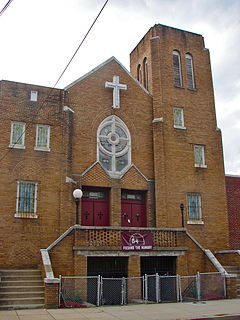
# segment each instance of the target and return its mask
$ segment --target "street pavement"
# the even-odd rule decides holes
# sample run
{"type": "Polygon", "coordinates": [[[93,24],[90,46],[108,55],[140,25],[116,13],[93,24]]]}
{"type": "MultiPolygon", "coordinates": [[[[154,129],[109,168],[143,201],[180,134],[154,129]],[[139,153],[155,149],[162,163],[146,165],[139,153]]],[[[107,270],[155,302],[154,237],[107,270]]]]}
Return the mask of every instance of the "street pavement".
{"type": "Polygon", "coordinates": [[[222,300],[192,303],[193,302],[183,303],[171,303],[149,304],[118,306],[107,306],[86,308],[56,309],[35,309],[0,311],[0,320],[74,320],[153,320],[169,320],[202,319],[240,320],[240,299],[233,299],[229,300],[222,300]]]}

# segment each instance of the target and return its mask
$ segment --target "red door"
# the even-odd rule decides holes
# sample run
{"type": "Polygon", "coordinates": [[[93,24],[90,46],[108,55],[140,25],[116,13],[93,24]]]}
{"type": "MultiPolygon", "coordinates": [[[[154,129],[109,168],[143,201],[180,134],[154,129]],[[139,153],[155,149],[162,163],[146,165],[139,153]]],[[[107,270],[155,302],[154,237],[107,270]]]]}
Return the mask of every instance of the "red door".
{"type": "Polygon", "coordinates": [[[122,193],[121,210],[121,225],[125,227],[145,227],[146,225],[146,207],[144,194],[140,193],[124,192],[122,193]]]}
{"type": "Polygon", "coordinates": [[[82,200],[82,225],[87,226],[108,226],[109,224],[109,205],[107,193],[104,191],[84,191],[83,197],[82,200]]]}

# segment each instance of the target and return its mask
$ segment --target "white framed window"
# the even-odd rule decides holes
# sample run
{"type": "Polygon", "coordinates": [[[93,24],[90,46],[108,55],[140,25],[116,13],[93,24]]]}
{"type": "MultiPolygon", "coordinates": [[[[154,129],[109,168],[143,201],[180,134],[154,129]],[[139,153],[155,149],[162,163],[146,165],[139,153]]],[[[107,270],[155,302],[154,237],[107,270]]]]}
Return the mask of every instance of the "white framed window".
{"type": "Polygon", "coordinates": [[[194,70],[193,72],[193,60],[191,55],[190,54],[186,54],[185,56],[186,60],[186,69],[188,85],[188,88],[193,90],[194,88],[195,90],[194,70]]]}
{"type": "Polygon", "coordinates": [[[184,112],[182,107],[174,107],[173,110],[173,114],[174,128],[182,129],[186,129],[184,125],[184,112]]]}
{"type": "Polygon", "coordinates": [[[187,223],[190,224],[202,224],[204,223],[202,219],[201,199],[201,194],[199,193],[188,193],[187,195],[188,213],[188,219],[187,223]]]}
{"type": "Polygon", "coordinates": [[[48,125],[37,124],[36,129],[36,144],[34,150],[43,151],[50,151],[50,126],[48,125]]]}
{"type": "Polygon", "coordinates": [[[174,85],[177,87],[182,87],[183,85],[182,80],[181,63],[180,55],[178,51],[174,50],[173,53],[173,69],[174,81],[174,85]]]}
{"type": "Polygon", "coordinates": [[[37,182],[27,181],[17,181],[17,191],[16,208],[16,212],[14,216],[16,217],[27,218],[37,218],[37,190],[38,184],[37,182]]]}
{"type": "Polygon", "coordinates": [[[12,121],[11,125],[11,129],[10,142],[9,147],[12,148],[25,149],[25,144],[24,146],[25,140],[25,130],[26,124],[23,122],[12,121]]]}
{"type": "Polygon", "coordinates": [[[207,166],[205,162],[205,146],[203,145],[194,145],[194,151],[195,163],[195,167],[203,168],[207,168],[207,166]]]}
{"type": "Polygon", "coordinates": [[[97,136],[97,158],[99,162],[102,166],[108,173],[112,177],[118,177],[122,175],[127,169],[131,163],[131,140],[130,133],[127,127],[121,119],[114,115],[112,115],[103,120],[98,129],[97,136]]]}
{"type": "Polygon", "coordinates": [[[30,100],[33,101],[37,101],[38,95],[38,91],[31,91],[30,100]]]}

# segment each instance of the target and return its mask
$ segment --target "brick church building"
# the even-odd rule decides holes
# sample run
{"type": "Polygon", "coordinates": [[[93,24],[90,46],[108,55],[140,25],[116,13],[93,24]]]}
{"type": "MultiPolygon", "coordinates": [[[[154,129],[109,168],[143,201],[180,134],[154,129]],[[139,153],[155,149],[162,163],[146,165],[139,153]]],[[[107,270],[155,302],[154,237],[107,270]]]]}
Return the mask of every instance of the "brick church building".
{"type": "Polygon", "coordinates": [[[116,58],[112,57],[63,89],[59,89],[2,80],[0,84],[1,137],[0,142],[1,173],[0,178],[0,245],[0,269],[46,268],[43,277],[56,278],[60,275],[104,275],[109,277],[136,276],[149,273],[190,275],[198,272],[216,271],[214,252],[229,249],[228,223],[221,132],[217,127],[209,52],[201,35],[157,24],[150,29],[130,54],[130,73],[116,58]],[[74,189],[81,189],[83,193],[78,209],[73,196],[74,189]]]}

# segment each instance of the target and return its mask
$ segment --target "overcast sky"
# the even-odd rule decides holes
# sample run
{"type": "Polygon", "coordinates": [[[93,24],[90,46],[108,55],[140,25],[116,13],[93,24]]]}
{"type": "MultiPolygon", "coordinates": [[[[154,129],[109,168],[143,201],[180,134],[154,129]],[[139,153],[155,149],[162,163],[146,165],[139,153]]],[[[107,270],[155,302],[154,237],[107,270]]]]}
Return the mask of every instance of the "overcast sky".
{"type": "MultiPolygon", "coordinates": [[[[240,47],[240,0],[110,0],[94,27],[57,86],[59,88],[66,86],[113,55],[129,70],[129,54],[145,34],[154,24],[158,23],[201,34],[205,37],[205,46],[210,49],[215,93],[215,97],[218,125],[222,130],[226,173],[240,175],[240,65],[239,61],[240,47]]],[[[82,39],[106,0],[14,0],[0,18],[0,79],[50,86],[54,85],[80,43],[82,39]]],[[[8,1],[0,0],[0,11],[8,1]]]]}

